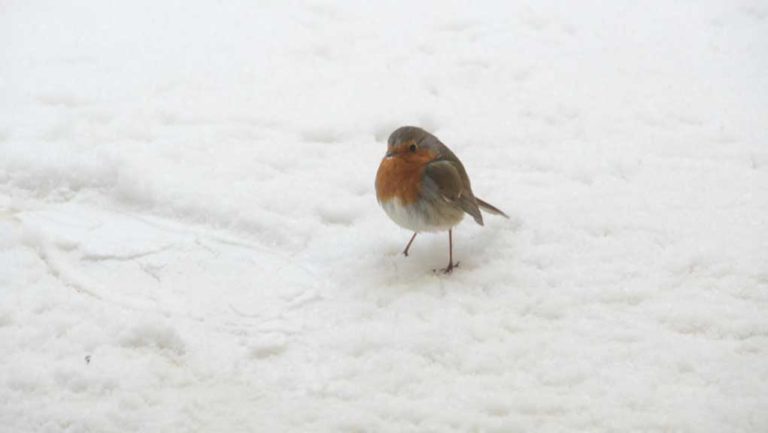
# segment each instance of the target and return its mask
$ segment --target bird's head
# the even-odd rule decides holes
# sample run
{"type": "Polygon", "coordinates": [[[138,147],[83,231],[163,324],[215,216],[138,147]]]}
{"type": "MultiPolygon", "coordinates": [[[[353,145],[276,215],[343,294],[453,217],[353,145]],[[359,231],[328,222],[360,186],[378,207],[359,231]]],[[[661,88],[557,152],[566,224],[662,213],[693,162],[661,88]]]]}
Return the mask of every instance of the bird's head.
{"type": "Polygon", "coordinates": [[[431,160],[437,157],[440,153],[437,145],[439,142],[432,134],[420,128],[411,126],[403,126],[394,131],[388,139],[387,150],[384,158],[398,158],[410,161],[416,161],[431,160]]]}

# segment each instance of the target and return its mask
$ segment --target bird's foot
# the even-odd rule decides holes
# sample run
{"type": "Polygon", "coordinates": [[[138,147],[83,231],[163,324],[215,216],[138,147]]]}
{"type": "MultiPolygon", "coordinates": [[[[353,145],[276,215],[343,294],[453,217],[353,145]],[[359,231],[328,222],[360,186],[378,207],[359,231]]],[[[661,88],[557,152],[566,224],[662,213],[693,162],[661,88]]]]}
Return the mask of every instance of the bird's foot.
{"type": "Polygon", "coordinates": [[[438,269],[434,269],[433,272],[437,273],[438,271],[444,274],[448,274],[452,272],[454,268],[458,268],[460,263],[456,262],[457,263],[450,263],[446,268],[438,269]]]}

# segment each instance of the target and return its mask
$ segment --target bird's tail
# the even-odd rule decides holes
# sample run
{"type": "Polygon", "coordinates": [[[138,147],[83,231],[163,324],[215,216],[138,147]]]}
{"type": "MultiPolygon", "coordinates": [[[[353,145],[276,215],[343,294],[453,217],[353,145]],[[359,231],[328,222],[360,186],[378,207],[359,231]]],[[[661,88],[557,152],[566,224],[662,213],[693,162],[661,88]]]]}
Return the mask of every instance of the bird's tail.
{"type": "Polygon", "coordinates": [[[499,215],[509,219],[509,216],[499,209],[488,203],[476,197],[476,200],[479,207],[485,211],[490,212],[488,213],[499,215]]]}

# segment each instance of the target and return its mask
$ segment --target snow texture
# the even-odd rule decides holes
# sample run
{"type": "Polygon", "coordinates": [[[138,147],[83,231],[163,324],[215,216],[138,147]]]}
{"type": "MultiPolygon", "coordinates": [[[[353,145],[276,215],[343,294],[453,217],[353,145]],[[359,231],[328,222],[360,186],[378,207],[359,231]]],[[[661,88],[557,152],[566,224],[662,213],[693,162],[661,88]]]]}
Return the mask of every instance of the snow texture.
{"type": "Polygon", "coordinates": [[[508,2],[56,1],[4,0],[0,6],[0,432],[767,432],[768,425],[768,6],[764,1],[508,2]],[[462,264],[451,276],[432,273],[447,263],[447,235],[418,236],[407,259],[399,254],[411,235],[390,221],[376,203],[373,181],[389,132],[406,123],[432,130],[462,158],[477,194],[510,214],[510,221],[489,215],[483,228],[468,219],[454,230],[454,255],[462,264]]]}

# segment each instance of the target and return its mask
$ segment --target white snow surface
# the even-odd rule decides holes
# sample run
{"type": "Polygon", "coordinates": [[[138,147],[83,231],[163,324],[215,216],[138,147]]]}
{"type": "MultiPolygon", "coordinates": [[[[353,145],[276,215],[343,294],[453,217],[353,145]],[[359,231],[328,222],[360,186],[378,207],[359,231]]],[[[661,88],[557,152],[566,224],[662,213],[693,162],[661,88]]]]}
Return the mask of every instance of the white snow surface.
{"type": "Polygon", "coordinates": [[[7,0],[0,3],[0,432],[767,432],[768,425],[768,5],[763,1],[525,2],[40,1],[7,0]],[[445,233],[417,236],[408,258],[399,254],[411,235],[391,222],[376,202],[372,183],[390,131],[407,123],[433,131],[463,159],[476,194],[510,214],[510,221],[487,214],[484,228],[467,219],[454,230],[454,256],[462,264],[451,276],[432,272],[448,263],[445,233]]]}

